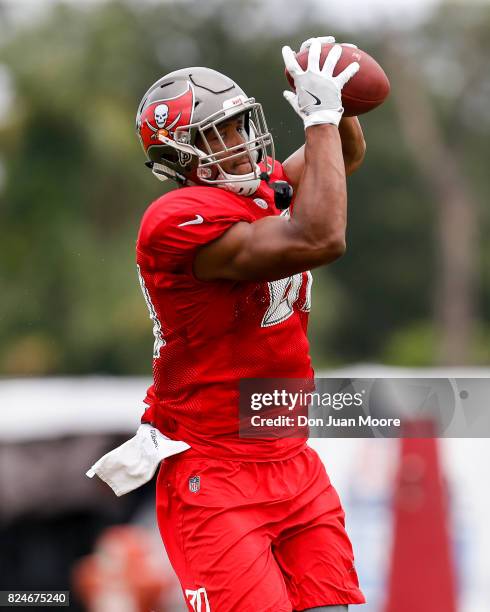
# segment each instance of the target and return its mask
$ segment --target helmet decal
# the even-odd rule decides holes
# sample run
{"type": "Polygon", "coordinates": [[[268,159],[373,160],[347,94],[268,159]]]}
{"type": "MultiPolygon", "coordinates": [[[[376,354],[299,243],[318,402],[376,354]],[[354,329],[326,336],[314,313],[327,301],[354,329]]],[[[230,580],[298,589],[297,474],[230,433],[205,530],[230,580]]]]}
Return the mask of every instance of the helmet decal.
{"type": "Polygon", "coordinates": [[[173,98],[157,100],[148,105],[142,112],[138,122],[138,127],[145,149],[152,145],[161,136],[173,139],[176,128],[190,124],[192,119],[194,104],[194,93],[192,85],[188,84],[187,90],[183,93],[173,98]]]}
{"type": "Polygon", "coordinates": [[[179,160],[180,164],[184,167],[188,165],[189,165],[192,160],[192,156],[190,153],[179,150],[178,153],[179,160]]]}
{"type": "Polygon", "coordinates": [[[164,128],[168,118],[169,110],[168,106],[163,103],[157,105],[154,109],[154,116],[156,124],[160,128],[164,128]]]}

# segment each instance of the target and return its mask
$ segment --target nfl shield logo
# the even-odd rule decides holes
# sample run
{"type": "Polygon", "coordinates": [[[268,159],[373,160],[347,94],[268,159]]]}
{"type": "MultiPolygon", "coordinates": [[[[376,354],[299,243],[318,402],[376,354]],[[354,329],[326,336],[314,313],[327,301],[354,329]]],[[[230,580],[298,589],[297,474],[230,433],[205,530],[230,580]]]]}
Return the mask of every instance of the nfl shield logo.
{"type": "Polygon", "coordinates": [[[199,476],[189,477],[189,489],[191,493],[195,493],[199,492],[200,488],[200,478],[199,476]]]}

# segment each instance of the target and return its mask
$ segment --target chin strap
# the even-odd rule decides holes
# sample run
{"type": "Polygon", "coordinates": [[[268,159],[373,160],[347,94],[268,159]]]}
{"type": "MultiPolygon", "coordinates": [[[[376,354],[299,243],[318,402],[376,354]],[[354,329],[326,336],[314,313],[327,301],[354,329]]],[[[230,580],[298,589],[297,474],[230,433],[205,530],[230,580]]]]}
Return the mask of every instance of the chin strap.
{"type": "Polygon", "coordinates": [[[293,195],[293,189],[291,185],[285,181],[277,181],[270,183],[270,175],[265,172],[261,172],[260,179],[265,181],[274,191],[274,200],[276,208],[280,210],[284,210],[290,207],[293,195]]]}
{"type": "Polygon", "coordinates": [[[185,177],[167,166],[153,161],[146,161],[145,166],[149,168],[157,179],[163,182],[169,179],[175,180],[178,184],[184,184],[186,180],[185,177]]]}
{"type": "Polygon", "coordinates": [[[217,183],[216,186],[241,196],[247,197],[253,195],[257,190],[260,185],[261,177],[258,173],[259,168],[256,165],[257,171],[244,175],[235,175],[229,174],[221,170],[219,174],[227,181],[223,183],[217,183]]]}

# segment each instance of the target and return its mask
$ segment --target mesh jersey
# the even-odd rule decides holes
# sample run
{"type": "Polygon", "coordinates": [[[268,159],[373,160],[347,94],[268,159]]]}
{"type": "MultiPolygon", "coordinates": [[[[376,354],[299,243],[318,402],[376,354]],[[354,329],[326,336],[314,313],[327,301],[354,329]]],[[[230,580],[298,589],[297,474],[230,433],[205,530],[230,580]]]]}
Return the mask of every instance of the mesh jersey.
{"type": "MultiPolygon", "coordinates": [[[[143,217],[137,241],[137,262],[141,285],[154,325],[155,342],[153,367],[154,383],[149,389],[145,401],[149,406],[142,421],[152,423],[170,438],[186,441],[199,454],[255,461],[287,458],[300,451],[306,441],[302,438],[262,439],[238,438],[238,386],[241,378],[311,378],[313,374],[306,335],[312,278],[309,271],[272,282],[218,280],[209,282],[200,281],[193,274],[193,259],[198,248],[217,238],[237,222],[253,222],[266,216],[280,214],[274,204],[273,190],[264,181],[252,197],[242,197],[218,188],[206,186],[185,187],[165,194],[150,205],[143,217]]],[[[285,180],[282,167],[277,161],[271,180],[285,180]]]]}

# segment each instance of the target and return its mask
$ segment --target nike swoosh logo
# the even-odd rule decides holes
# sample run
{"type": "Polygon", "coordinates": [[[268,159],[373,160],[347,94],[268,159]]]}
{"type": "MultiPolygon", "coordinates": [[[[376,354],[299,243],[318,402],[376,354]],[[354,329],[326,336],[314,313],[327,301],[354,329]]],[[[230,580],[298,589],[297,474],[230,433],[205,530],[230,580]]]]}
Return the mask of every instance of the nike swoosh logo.
{"type": "Polygon", "coordinates": [[[312,96],[315,100],[315,105],[319,105],[321,104],[321,100],[314,94],[308,90],[305,89],[304,91],[312,96]]]}
{"type": "Polygon", "coordinates": [[[189,225],[199,224],[203,223],[204,220],[202,216],[197,214],[195,219],[187,221],[178,225],[178,227],[181,227],[189,225]]]}

